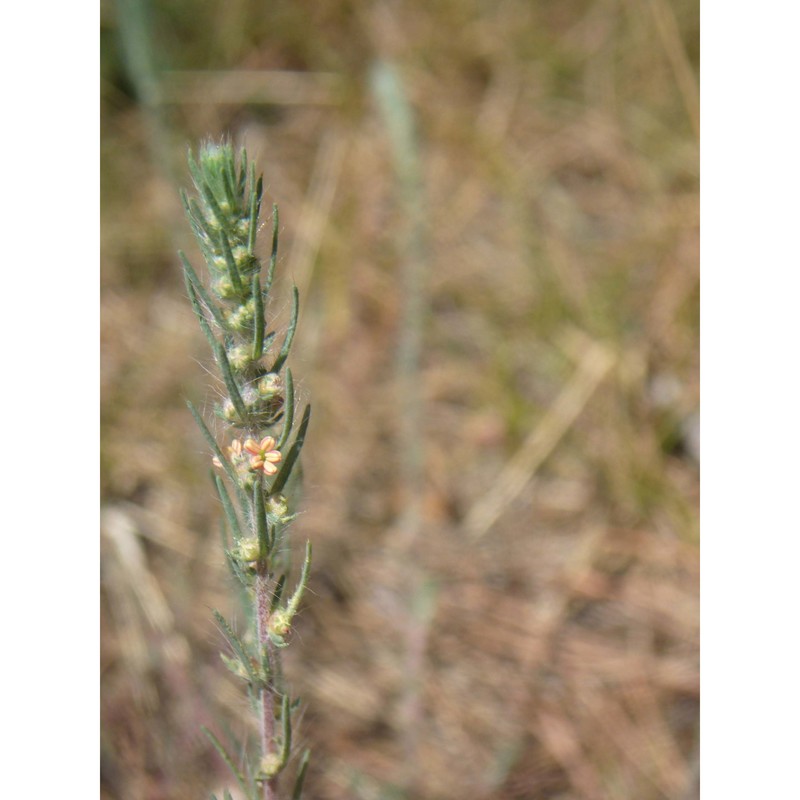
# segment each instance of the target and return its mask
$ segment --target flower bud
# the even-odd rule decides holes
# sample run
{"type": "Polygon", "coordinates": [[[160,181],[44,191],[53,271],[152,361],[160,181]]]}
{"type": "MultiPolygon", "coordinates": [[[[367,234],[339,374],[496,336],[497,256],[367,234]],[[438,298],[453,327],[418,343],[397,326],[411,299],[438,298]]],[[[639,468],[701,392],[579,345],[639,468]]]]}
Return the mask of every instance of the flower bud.
{"type": "Polygon", "coordinates": [[[226,258],[222,254],[215,253],[212,258],[208,262],[210,267],[219,271],[219,272],[226,273],[228,268],[226,258]]]}
{"type": "Polygon", "coordinates": [[[232,250],[232,254],[237,267],[241,272],[246,273],[250,272],[257,263],[256,260],[245,245],[236,245],[232,250]]]}
{"type": "Polygon", "coordinates": [[[282,388],[282,382],[279,374],[275,373],[268,373],[259,380],[257,387],[258,392],[261,398],[265,400],[270,400],[280,395],[282,388]]]}
{"type": "Polygon", "coordinates": [[[289,520],[289,512],[287,498],[281,494],[275,494],[269,496],[266,501],[266,511],[269,516],[276,521],[285,522],[289,520]]]}
{"type": "Polygon", "coordinates": [[[243,371],[253,363],[252,354],[252,346],[246,345],[235,345],[226,350],[226,354],[231,368],[236,371],[243,371]]]}
{"type": "Polygon", "coordinates": [[[225,319],[230,329],[237,331],[242,331],[247,330],[252,327],[255,314],[254,301],[251,299],[245,303],[237,306],[235,308],[225,312],[225,319]]]}
{"type": "Polygon", "coordinates": [[[250,226],[250,220],[249,216],[243,216],[236,224],[236,233],[244,239],[249,236],[250,226]]]}
{"type": "Polygon", "coordinates": [[[263,757],[259,765],[259,776],[263,776],[264,779],[274,778],[279,773],[283,766],[283,761],[281,757],[278,753],[270,753],[263,757]]]}
{"type": "Polygon", "coordinates": [[[232,401],[230,398],[225,398],[221,407],[218,407],[217,412],[220,417],[231,424],[237,424],[240,422],[238,414],[232,401]]]}
{"type": "Polygon", "coordinates": [[[291,623],[291,614],[283,609],[278,609],[270,617],[268,628],[270,634],[279,637],[283,637],[289,632],[291,623]]]}
{"type": "Polygon", "coordinates": [[[262,410],[263,402],[256,387],[249,383],[240,390],[241,396],[246,408],[250,411],[258,413],[262,410]]]}
{"type": "Polygon", "coordinates": [[[236,297],[236,292],[230,279],[226,274],[213,281],[212,286],[213,291],[222,299],[230,299],[236,297]]]}
{"type": "Polygon", "coordinates": [[[256,561],[259,558],[260,548],[258,539],[254,537],[250,537],[239,540],[235,553],[238,558],[243,561],[248,562],[256,561]]]}

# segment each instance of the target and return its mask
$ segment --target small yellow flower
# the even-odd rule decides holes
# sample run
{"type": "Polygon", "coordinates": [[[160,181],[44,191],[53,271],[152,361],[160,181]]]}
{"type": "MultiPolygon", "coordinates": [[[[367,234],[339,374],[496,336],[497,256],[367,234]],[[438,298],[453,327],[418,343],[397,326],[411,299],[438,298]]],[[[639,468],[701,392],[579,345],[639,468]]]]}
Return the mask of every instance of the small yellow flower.
{"type": "Polygon", "coordinates": [[[247,439],[244,443],[244,450],[251,454],[250,464],[250,468],[255,471],[260,471],[269,476],[276,474],[278,470],[276,464],[282,460],[282,455],[279,451],[275,449],[276,441],[272,436],[266,436],[259,443],[252,439],[247,439]]]}

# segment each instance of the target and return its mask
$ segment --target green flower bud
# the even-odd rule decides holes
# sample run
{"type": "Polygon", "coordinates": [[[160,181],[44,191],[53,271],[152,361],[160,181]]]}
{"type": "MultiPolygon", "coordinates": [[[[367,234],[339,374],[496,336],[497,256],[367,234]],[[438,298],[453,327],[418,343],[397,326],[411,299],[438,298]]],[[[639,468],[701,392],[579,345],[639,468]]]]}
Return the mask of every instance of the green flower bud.
{"type": "Polygon", "coordinates": [[[240,422],[238,414],[232,401],[229,397],[224,399],[222,406],[217,408],[217,412],[220,417],[231,424],[237,424],[240,422]]]}
{"type": "Polygon", "coordinates": [[[237,331],[243,331],[252,327],[255,314],[255,302],[251,299],[245,303],[234,308],[225,313],[225,319],[230,329],[237,331]]]}
{"type": "Polygon", "coordinates": [[[287,522],[290,518],[287,499],[284,495],[280,494],[269,495],[266,501],[266,511],[269,516],[276,521],[287,522]]]}
{"type": "Polygon", "coordinates": [[[227,350],[226,353],[230,365],[233,370],[239,372],[244,370],[254,363],[252,357],[252,346],[246,345],[235,345],[227,350]]]}
{"type": "Polygon", "coordinates": [[[281,395],[282,387],[282,383],[280,375],[276,373],[268,373],[259,380],[257,388],[260,397],[265,400],[271,400],[281,395]]]}
{"type": "Polygon", "coordinates": [[[213,174],[222,172],[231,157],[230,147],[223,142],[220,143],[206,142],[200,151],[199,160],[204,172],[213,174]]]}
{"type": "Polygon", "coordinates": [[[259,413],[263,407],[263,401],[256,387],[251,384],[249,384],[241,389],[241,397],[247,409],[255,413],[259,413]]]}
{"type": "Polygon", "coordinates": [[[242,239],[246,239],[249,235],[250,227],[250,219],[248,215],[244,217],[240,218],[236,225],[235,231],[242,239]]]}
{"type": "Polygon", "coordinates": [[[230,278],[225,275],[213,280],[212,287],[213,291],[222,299],[231,299],[236,297],[236,292],[230,278]]]}
{"type": "Polygon", "coordinates": [[[247,562],[252,562],[258,559],[260,550],[258,538],[254,537],[250,537],[239,540],[234,554],[241,560],[247,562]]]}
{"type": "Polygon", "coordinates": [[[277,637],[282,637],[289,633],[291,622],[292,615],[287,611],[283,609],[279,609],[274,612],[270,618],[268,627],[269,633],[277,637]]]}
{"type": "Polygon", "coordinates": [[[223,255],[215,253],[213,257],[208,261],[210,267],[219,271],[223,273],[227,272],[227,262],[223,255]]]}
{"type": "Polygon", "coordinates": [[[257,265],[257,261],[250,253],[248,249],[245,245],[236,245],[232,250],[232,254],[238,269],[242,272],[246,273],[252,270],[257,265]]]}
{"type": "Polygon", "coordinates": [[[276,753],[270,753],[263,757],[259,766],[259,777],[263,780],[275,777],[283,767],[283,761],[280,755],[276,753]]]}

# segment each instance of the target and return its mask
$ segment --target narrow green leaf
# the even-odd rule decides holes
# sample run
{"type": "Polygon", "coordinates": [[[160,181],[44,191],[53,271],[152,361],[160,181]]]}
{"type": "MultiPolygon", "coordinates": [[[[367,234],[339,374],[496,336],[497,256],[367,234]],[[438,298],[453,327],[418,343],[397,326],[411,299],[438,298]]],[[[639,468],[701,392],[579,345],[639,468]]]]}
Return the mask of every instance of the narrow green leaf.
{"type": "Polygon", "coordinates": [[[204,287],[198,276],[183,252],[179,250],[179,258],[181,259],[186,279],[190,281],[195,291],[209,311],[217,324],[220,328],[225,329],[226,325],[220,309],[214,304],[204,287]]]}
{"type": "Polygon", "coordinates": [[[243,587],[248,588],[252,582],[240,567],[239,563],[229,550],[225,549],[225,555],[226,561],[234,577],[240,582],[243,587]]]}
{"type": "Polygon", "coordinates": [[[242,531],[234,508],[226,488],[222,480],[219,476],[215,476],[215,485],[222,504],[225,515],[232,530],[234,536],[237,540],[242,538],[242,531]]]}
{"type": "Polygon", "coordinates": [[[275,448],[280,451],[285,445],[290,435],[294,419],[294,393],[293,378],[291,370],[287,368],[286,372],[285,387],[284,410],[284,418],[282,430],[275,448]]]}
{"type": "Polygon", "coordinates": [[[231,757],[217,738],[207,727],[201,725],[201,730],[209,739],[219,754],[228,766],[248,800],[257,800],[248,788],[247,782],[231,757]]]}
{"type": "Polygon", "coordinates": [[[187,193],[182,187],[179,191],[179,195],[186,215],[190,222],[192,221],[191,211],[189,198],[187,193]]]}
{"type": "Polygon", "coordinates": [[[196,236],[201,243],[207,245],[214,242],[215,232],[200,208],[196,200],[192,198],[189,201],[189,218],[196,236]]]}
{"type": "Polygon", "coordinates": [[[242,148],[240,155],[240,165],[238,181],[238,192],[240,196],[244,196],[247,176],[247,166],[248,166],[246,149],[242,148]]]}
{"type": "Polygon", "coordinates": [[[240,273],[234,259],[227,234],[221,230],[218,235],[218,242],[222,250],[228,269],[232,284],[237,296],[242,297],[244,293],[243,286],[240,273]]]}
{"type": "Polygon", "coordinates": [[[271,493],[278,493],[283,489],[290,475],[292,469],[300,454],[304,441],[310,418],[310,406],[307,405],[304,412],[297,434],[290,450],[271,486],[271,493]]]}
{"type": "Polygon", "coordinates": [[[270,608],[271,615],[278,607],[280,603],[285,585],[286,581],[286,575],[282,574],[279,579],[274,590],[270,608]]]}
{"type": "Polygon", "coordinates": [[[245,423],[247,418],[247,412],[238,387],[236,383],[223,345],[214,339],[215,347],[214,347],[216,359],[222,373],[223,379],[235,409],[242,423],[245,423]]]}
{"type": "Polygon", "coordinates": [[[220,448],[213,435],[210,431],[199,413],[191,402],[187,399],[186,403],[204,437],[217,458],[226,470],[232,479],[235,477],[232,466],[220,448]]]}
{"type": "Polygon", "coordinates": [[[191,402],[187,400],[186,403],[206,441],[209,445],[236,489],[240,503],[244,502],[244,494],[239,486],[236,474],[229,460],[224,454],[207,426],[199,413],[191,402]]]}
{"type": "Polygon", "coordinates": [[[250,790],[254,799],[257,800],[261,794],[262,788],[255,779],[255,772],[249,764],[249,760],[247,760],[248,769],[247,776],[249,779],[250,790]]]}
{"type": "Polygon", "coordinates": [[[273,225],[272,248],[268,271],[263,291],[265,296],[267,296],[272,286],[277,260],[279,230],[279,219],[278,206],[273,203],[273,225]]]}
{"type": "Polygon", "coordinates": [[[240,210],[240,206],[235,188],[236,180],[234,172],[233,157],[225,162],[222,175],[224,191],[228,202],[231,209],[231,213],[238,214],[240,210]]]}
{"type": "Polygon", "coordinates": [[[197,188],[203,200],[214,216],[221,231],[226,229],[228,220],[222,211],[208,183],[201,178],[201,183],[197,188]]]}
{"type": "Polygon", "coordinates": [[[269,557],[271,548],[270,533],[270,527],[266,519],[263,482],[259,480],[255,484],[253,488],[253,510],[259,544],[259,559],[265,562],[269,557]]]}
{"type": "Polygon", "coordinates": [[[252,684],[260,686],[263,685],[263,679],[253,670],[251,657],[242,641],[236,634],[220,612],[214,609],[213,614],[218,623],[222,629],[226,639],[246,671],[252,684]]]}
{"type": "Polygon", "coordinates": [[[257,184],[256,182],[254,164],[251,168],[251,179],[250,177],[251,189],[249,215],[248,248],[249,255],[255,255],[255,245],[258,228],[258,222],[260,207],[261,191],[262,183],[260,177],[257,184]]]}
{"type": "Polygon", "coordinates": [[[185,284],[192,308],[197,318],[202,331],[210,346],[213,352],[216,352],[217,342],[209,326],[202,308],[199,302],[194,288],[186,272],[184,270],[184,278],[185,284]]]}
{"type": "Polygon", "coordinates": [[[301,573],[300,579],[294,593],[287,606],[287,612],[290,618],[297,612],[303,594],[308,584],[311,564],[312,552],[311,542],[307,540],[304,562],[301,573]]]}
{"type": "Polygon", "coordinates": [[[292,793],[292,800],[301,800],[303,784],[304,782],[310,757],[310,750],[306,749],[303,753],[292,793]]]}
{"type": "Polygon", "coordinates": [[[204,176],[199,165],[195,159],[192,151],[190,147],[187,156],[187,161],[192,178],[196,188],[199,192],[204,181],[204,176]]]}
{"type": "MultiPolygon", "coordinates": [[[[227,527],[224,519],[220,519],[220,537],[224,552],[227,552],[229,549],[229,542],[227,532],[227,527]]],[[[211,476],[215,478],[217,476],[211,476]]]]}
{"type": "Polygon", "coordinates": [[[263,356],[265,323],[263,298],[261,293],[259,273],[257,273],[252,277],[251,292],[255,305],[254,314],[254,331],[253,354],[253,360],[257,361],[263,356]]]}
{"type": "Polygon", "coordinates": [[[285,338],[280,352],[271,370],[273,372],[279,372],[286,360],[288,356],[295,333],[297,325],[299,312],[299,292],[297,286],[293,286],[293,301],[291,317],[285,338]]]}
{"type": "Polygon", "coordinates": [[[282,742],[280,758],[281,758],[281,769],[287,764],[290,755],[292,735],[290,706],[290,699],[288,694],[284,694],[282,698],[281,714],[282,732],[282,742]]]}
{"type": "Polygon", "coordinates": [[[257,222],[260,211],[263,195],[263,177],[259,176],[257,180],[256,179],[254,183],[255,187],[255,194],[257,202],[256,209],[256,220],[257,222]]]}

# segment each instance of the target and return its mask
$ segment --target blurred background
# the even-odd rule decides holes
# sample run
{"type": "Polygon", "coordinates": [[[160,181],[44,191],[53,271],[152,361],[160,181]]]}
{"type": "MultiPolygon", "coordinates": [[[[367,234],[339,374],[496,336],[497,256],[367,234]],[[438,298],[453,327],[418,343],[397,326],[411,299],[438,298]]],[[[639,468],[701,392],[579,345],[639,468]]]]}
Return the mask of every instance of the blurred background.
{"type": "MultiPolygon", "coordinates": [[[[297,745],[313,749],[306,796],[314,800],[429,798],[477,800],[689,800],[698,796],[698,495],[699,491],[698,250],[698,6],[694,0],[620,0],[384,2],[109,0],[101,5],[102,331],[102,797],[117,800],[207,797],[234,782],[199,728],[206,724],[230,744],[256,741],[245,695],[218,655],[225,646],[211,616],[213,607],[242,624],[244,615],[218,543],[221,509],[211,489],[209,452],[184,403],[189,398],[211,417],[216,374],[183,287],[176,251],[182,247],[201,268],[179,201],[178,188],[189,186],[186,149],[225,135],[246,148],[264,174],[266,203],[281,207],[280,257],[271,313],[279,326],[288,316],[290,286],[301,288],[301,316],[290,365],[313,415],[304,455],[302,514],[292,529],[297,547],[312,539],[315,557],[311,586],[286,658],[286,673],[305,707],[297,745]]],[[[260,253],[269,249],[268,219],[260,253]]]]}

